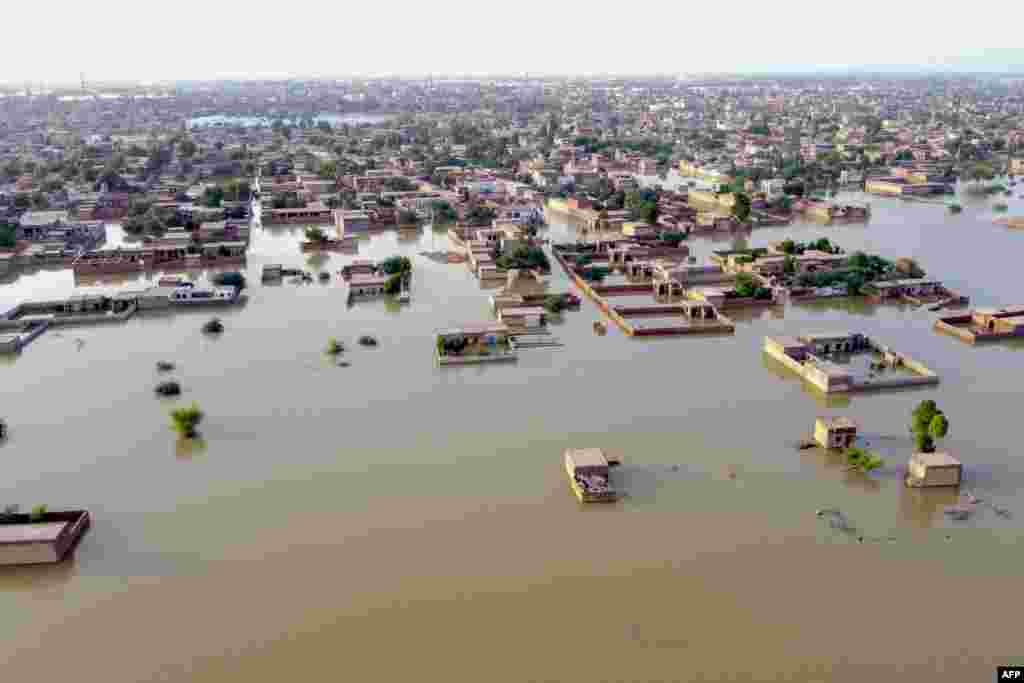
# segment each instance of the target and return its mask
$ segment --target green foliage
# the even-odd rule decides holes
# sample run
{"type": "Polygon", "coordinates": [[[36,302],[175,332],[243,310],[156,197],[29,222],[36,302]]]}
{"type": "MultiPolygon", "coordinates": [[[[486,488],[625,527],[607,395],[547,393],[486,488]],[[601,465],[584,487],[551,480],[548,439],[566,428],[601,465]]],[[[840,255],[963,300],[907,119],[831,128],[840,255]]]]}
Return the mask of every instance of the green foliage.
{"type": "Polygon", "coordinates": [[[0,248],[13,249],[16,245],[17,228],[13,223],[9,223],[5,221],[0,221],[0,248]]]}
{"type": "Polygon", "coordinates": [[[660,241],[670,246],[677,246],[688,239],[687,233],[680,231],[664,231],[659,236],[660,241]]]}
{"type": "Polygon", "coordinates": [[[642,203],[637,211],[638,217],[645,222],[651,224],[655,224],[659,213],[658,205],[656,201],[646,201],[642,203]]]}
{"type": "Polygon", "coordinates": [[[403,273],[396,273],[389,276],[385,283],[384,290],[387,295],[396,295],[400,293],[402,289],[403,277],[403,273]]]}
{"type": "Polygon", "coordinates": [[[197,428],[204,416],[197,403],[191,405],[177,408],[171,411],[172,427],[182,438],[191,438],[197,435],[197,428]]]}
{"type": "Polygon", "coordinates": [[[488,207],[478,206],[474,206],[466,213],[465,220],[468,225],[473,226],[486,226],[491,224],[496,217],[496,212],[488,207]]]}
{"type": "Polygon", "coordinates": [[[787,254],[785,257],[783,267],[784,273],[791,275],[796,272],[796,261],[794,257],[787,252],[787,254]]]}
{"type": "Polygon", "coordinates": [[[130,215],[123,220],[122,225],[123,229],[130,234],[137,235],[150,235],[157,236],[163,234],[167,227],[167,225],[162,216],[155,208],[150,208],[141,215],[130,215]]]}
{"type": "Polygon", "coordinates": [[[325,161],[320,163],[318,171],[318,176],[324,179],[334,179],[338,174],[337,162],[333,161],[325,161]]]}
{"type": "Polygon", "coordinates": [[[538,268],[544,271],[549,270],[550,266],[549,260],[542,248],[533,246],[518,245],[511,250],[503,254],[496,259],[496,265],[503,269],[531,269],[538,268]]]}
{"type": "Polygon", "coordinates": [[[314,226],[305,228],[305,236],[308,241],[318,243],[322,243],[328,241],[328,235],[322,228],[314,226]]]}
{"type": "Polygon", "coordinates": [[[220,207],[225,195],[223,188],[216,186],[210,186],[205,189],[203,197],[203,205],[210,208],[216,208],[220,207]]]}
{"type": "Polygon", "coordinates": [[[386,259],[379,264],[380,270],[389,275],[411,273],[413,267],[411,261],[408,257],[400,256],[393,256],[386,259]]]}
{"type": "Polygon", "coordinates": [[[337,338],[331,337],[328,341],[326,349],[326,353],[333,356],[337,355],[343,352],[344,348],[337,338]]]}
{"type": "Polygon", "coordinates": [[[772,295],[771,289],[759,285],[755,277],[748,273],[742,272],[737,275],[734,290],[738,298],[751,298],[761,300],[766,300],[771,299],[772,295]]]}
{"type": "Polygon", "coordinates": [[[439,224],[452,223],[458,220],[458,214],[456,210],[450,206],[448,202],[438,200],[433,202],[432,206],[434,214],[434,223],[439,224]]]}
{"type": "Polygon", "coordinates": [[[580,270],[579,275],[585,280],[595,282],[600,282],[611,273],[610,269],[602,266],[591,266],[580,270]]]}
{"type": "Polygon", "coordinates": [[[543,306],[547,312],[554,314],[560,314],[566,307],[566,303],[564,297],[557,295],[550,295],[544,298],[543,306]]]}
{"type": "Polygon", "coordinates": [[[751,199],[746,193],[735,194],[735,202],[732,208],[732,213],[740,222],[744,222],[749,218],[751,210],[751,199]]]}
{"type": "Polygon", "coordinates": [[[882,458],[875,453],[856,447],[846,448],[845,455],[847,462],[850,466],[863,472],[867,472],[879,468],[883,463],[882,458]]]}
{"type": "Polygon", "coordinates": [[[915,435],[916,444],[919,452],[934,452],[934,440],[943,438],[948,434],[949,426],[948,419],[932,400],[925,400],[918,404],[912,414],[911,430],[915,435]]]}
{"type": "Polygon", "coordinates": [[[40,504],[33,507],[29,513],[29,520],[32,522],[38,522],[45,518],[48,512],[48,506],[45,504],[40,504]]]}
{"type": "Polygon", "coordinates": [[[949,428],[949,423],[948,418],[941,412],[934,415],[929,425],[928,431],[930,436],[935,439],[942,439],[947,435],[949,428]]]}

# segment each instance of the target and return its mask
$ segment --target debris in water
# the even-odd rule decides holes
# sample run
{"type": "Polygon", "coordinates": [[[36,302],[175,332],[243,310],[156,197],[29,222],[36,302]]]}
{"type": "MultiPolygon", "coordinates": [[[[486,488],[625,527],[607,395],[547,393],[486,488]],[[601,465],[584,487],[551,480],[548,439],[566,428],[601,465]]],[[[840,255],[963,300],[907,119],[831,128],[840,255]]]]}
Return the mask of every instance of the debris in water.
{"type": "Polygon", "coordinates": [[[76,349],[79,351],[83,348],[85,344],[85,340],[81,338],[77,338],[75,339],[76,349]]]}
{"type": "Polygon", "coordinates": [[[162,382],[156,386],[155,391],[159,396],[176,396],[181,394],[181,387],[179,383],[175,381],[165,381],[167,382],[162,382]]]}
{"type": "Polygon", "coordinates": [[[156,364],[157,371],[162,372],[169,372],[175,369],[175,365],[173,362],[163,361],[158,361],[156,364]]]}

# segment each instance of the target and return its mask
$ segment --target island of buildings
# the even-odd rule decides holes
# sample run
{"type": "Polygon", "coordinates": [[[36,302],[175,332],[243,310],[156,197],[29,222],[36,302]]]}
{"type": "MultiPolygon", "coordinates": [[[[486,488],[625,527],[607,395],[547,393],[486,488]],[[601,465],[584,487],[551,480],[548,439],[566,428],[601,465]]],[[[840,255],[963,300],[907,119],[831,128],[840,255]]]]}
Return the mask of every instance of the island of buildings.
{"type": "Polygon", "coordinates": [[[977,309],[965,314],[938,318],[935,323],[936,330],[956,337],[971,344],[982,342],[1024,337],[1024,306],[1016,305],[997,309],[993,308],[977,309]]]}
{"type": "Polygon", "coordinates": [[[800,377],[813,387],[826,394],[853,392],[935,384],[939,381],[938,375],[920,362],[861,334],[846,332],[826,334],[810,334],[797,337],[765,337],[764,352],[800,377]]]}

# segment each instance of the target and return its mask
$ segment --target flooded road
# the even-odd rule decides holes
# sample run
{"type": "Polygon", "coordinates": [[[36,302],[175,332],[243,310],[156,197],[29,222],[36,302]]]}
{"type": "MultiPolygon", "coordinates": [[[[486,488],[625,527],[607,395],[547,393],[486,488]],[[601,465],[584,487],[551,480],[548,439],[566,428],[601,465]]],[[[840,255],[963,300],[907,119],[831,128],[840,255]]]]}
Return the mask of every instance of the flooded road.
{"type": "MultiPolygon", "coordinates": [[[[612,325],[602,338],[591,331],[599,313],[589,301],[553,328],[565,348],[523,351],[517,364],[439,369],[432,362],[434,329],[490,319],[487,294],[463,265],[441,264],[416,254],[447,249],[444,229],[375,235],[360,243],[360,259],[403,253],[415,260],[411,305],[364,301],[348,308],[343,283],[261,286],[258,275],[264,262],[335,272],[353,256],[333,255],[312,262],[298,251],[303,228],[269,226],[252,235],[247,304],[221,314],[227,331],[214,340],[199,331],[209,312],[135,318],[122,325],[49,331],[14,358],[0,358],[0,412],[12,429],[1,451],[0,503],[89,508],[96,521],[71,564],[0,572],[0,660],[12,678],[35,681],[74,676],[107,681],[277,681],[300,672],[309,680],[606,681],[841,681],[886,680],[897,667],[908,680],[980,681],[1020,655],[1019,627],[1006,599],[1019,591],[1022,560],[1018,491],[1024,481],[1016,419],[1024,368],[1021,344],[969,347],[931,330],[935,315],[923,309],[831,302],[738,315],[734,337],[630,340],[612,325]],[[823,400],[761,354],[764,335],[849,330],[869,334],[925,362],[942,377],[938,387],[823,400]],[[965,487],[1011,509],[1012,520],[984,512],[963,523],[944,518],[952,493],[904,489],[899,472],[911,452],[909,412],[924,397],[936,400],[952,422],[943,445],[965,462],[965,487]],[[629,498],[614,506],[581,510],[567,487],[559,460],[565,447],[601,446],[626,460],[616,477],[629,498]],[[887,464],[871,477],[845,472],[838,458],[792,447],[823,414],[853,416],[887,464]],[[168,426],[169,402],[153,397],[157,360],[175,361],[184,401],[197,400],[207,415],[200,447],[182,449],[168,426]],[[826,505],[841,508],[866,541],[832,528],[813,514],[826,505]],[[335,367],[322,352],[332,335],[347,343],[349,368],[335,367]],[[378,348],[359,348],[354,340],[367,332],[379,338],[378,348]]],[[[986,202],[966,203],[963,214],[873,197],[869,225],[797,225],[692,241],[694,252],[825,236],[847,248],[909,257],[980,305],[1021,303],[1018,269],[1024,234],[995,224],[986,202]]],[[[63,295],[76,286],[69,271],[47,271],[0,284],[0,309],[25,298],[63,295]]],[[[96,288],[146,285],[157,275],[91,284],[96,288]]],[[[554,223],[551,239],[569,240],[571,227],[554,223]]],[[[552,289],[570,287],[556,266],[552,289]]]]}

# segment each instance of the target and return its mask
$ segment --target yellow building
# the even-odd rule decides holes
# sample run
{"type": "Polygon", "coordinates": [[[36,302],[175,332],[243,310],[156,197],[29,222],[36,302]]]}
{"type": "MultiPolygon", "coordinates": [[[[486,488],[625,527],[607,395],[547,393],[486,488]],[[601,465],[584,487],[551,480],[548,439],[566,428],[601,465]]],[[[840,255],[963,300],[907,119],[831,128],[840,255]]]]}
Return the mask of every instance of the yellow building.
{"type": "Polygon", "coordinates": [[[831,449],[842,449],[852,447],[856,440],[857,432],[857,426],[848,418],[842,417],[832,418],[820,417],[816,419],[814,437],[815,441],[824,448],[831,449]]]}

